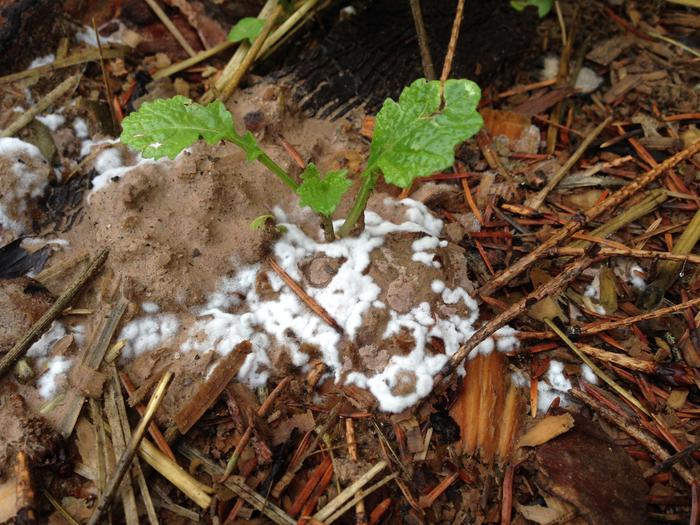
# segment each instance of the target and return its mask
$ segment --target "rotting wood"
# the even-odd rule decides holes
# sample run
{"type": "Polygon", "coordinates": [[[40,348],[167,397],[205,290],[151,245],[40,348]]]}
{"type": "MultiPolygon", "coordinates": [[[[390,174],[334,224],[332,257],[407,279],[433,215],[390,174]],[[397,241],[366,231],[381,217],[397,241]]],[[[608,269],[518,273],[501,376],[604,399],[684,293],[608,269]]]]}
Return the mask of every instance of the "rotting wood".
{"type": "MultiPolygon", "coordinates": [[[[112,362],[109,367],[117,411],[124,438],[127,443],[131,439],[132,435],[121,385],[119,375],[116,367],[112,362]]],[[[136,479],[146,512],[151,525],[158,525],[159,522],[146,480],[138,457],[133,457],[133,474],[136,479]]],[[[148,426],[149,432],[156,426],[152,420],[148,426]]],[[[140,416],[144,418],[145,412],[145,406],[143,411],[139,411],[140,416]]]]}
{"type": "Polygon", "coordinates": [[[117,489],[120,485],[123,478],[130,466],[148,426],[155,414],[165,396],[169,384],[173,377],[173,372],[167,371],[162,377],[146,407],[146,411],[135,430],[126,448],[120,458],[113,473],[106,486],[105,490],[101,495],[96,507],[88,522],[88,525],[97,525],[100,521],[105,512],[107,512],[115,495],[117,489]]]}
{"type": "MultiPolygon", "coordinates": [[[[78,359],[81,364],[93,370],[99,369],[119,323],[126,310],[128,303],[125,299],[121,298],[111,310],[109,316],[101,319],[89,344],[85,346],[78,359]]],[[[72,432],[83,406],[86,396],[81,392],[72,389],[67,392],[65,401],[60,410],[60,416],[57,426],[60,433],[67,438],[72,432]]]]}
{"type": "Polygon", "coordinates": [[[102,250],[83,272],[78,277],[74,282],[72,282],[56,301],[32,326],[25,336],[16,343],[0,360],[0,377],[2,377],[14,364],[45,331],[50,325],[72,302],[83,288],[96,274],[99,271],[106,260],[108,254],[108,250],[102,250]]]}
{"type": "MultiPolygon", "coordinates": [[[[658,458],[663,461],[669,459],[671,456],[657,441],[654,437],[639,427],[637,423],[633,421],[627,420],[603,405],[579,389],[573,388],[569,394],[587,405],[602,417],[611,422],[637,441],[658,458]]],[[[675,462],[672,467],[683,480],[691,486],[696,480],[695,476],[683,466],[675,462]]]]}
{"type": "Polygon", "coordinates": [[[228,383],[237,375],[247,356],[253,350],[250,341],[242,341],[229,354],[220,361],[206,382],[201,385],[187,404],[175,415],[174,419],[180,434],[186,434],[202,416],[217,400],[228,383]]]}

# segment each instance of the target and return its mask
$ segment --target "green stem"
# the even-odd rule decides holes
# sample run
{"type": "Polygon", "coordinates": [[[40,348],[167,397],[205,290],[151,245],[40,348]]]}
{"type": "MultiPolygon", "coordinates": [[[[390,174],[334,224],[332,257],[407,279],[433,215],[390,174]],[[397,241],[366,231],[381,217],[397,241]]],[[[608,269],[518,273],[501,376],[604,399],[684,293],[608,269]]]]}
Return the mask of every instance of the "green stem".
{"type": "MultiPolygon", "coordinates": [[[[257,157],[256,160],[265,166],[285,184],[296,192],[299,185],[281,166],[269,157],[266,153],[259,149],[260,153],[257,157]]],[[[244,151],[248,151],[248,145],[243,143],[244,142],[237,137],[227,136],[228,139],[244,151]]]]}
{"type": "Polygon", "coordinates": [[[364,212],[370,195],[376,184],[379,174],[378,170],[372,174],[369,167],[363,174],[363,183],[359,190],[352,207],[346,218],[345,222],[338,231],[338,237],[344,237],[348,236],[364,212]]]}

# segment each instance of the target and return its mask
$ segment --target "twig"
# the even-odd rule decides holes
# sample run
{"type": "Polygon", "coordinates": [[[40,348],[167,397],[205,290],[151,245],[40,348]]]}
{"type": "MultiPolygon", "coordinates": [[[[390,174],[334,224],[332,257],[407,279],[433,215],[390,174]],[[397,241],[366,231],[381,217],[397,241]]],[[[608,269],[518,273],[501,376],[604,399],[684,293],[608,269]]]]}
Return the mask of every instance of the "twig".
{"type": "Polygon", "coordinates": [[[700,297],[668,307],[663,308],[650,312],[614,321],[609,321],[597,323],[592,323],[585,325],[581,328],[579,333],[589,335],[631,325],[643,321],[657,318],[678,312],[694,306],[700,305],[700,297]]]}
{"type": "MultiPolygon", "coordinates": [[[[123,393],[120,384],[119,374],[115,365],[112,363],[108,366],[112,377],[112,383],[110,390],[114,392],[116,407],[120,425],[125,441],[129,441],[132,436],[123,393]]],[[[150,493],[139,459],[136,456],[133,460],[133,473],[135,477],[141,493],[148,518],[151,525],[159,525],[159,523],[153,502],[150,493]]],[[[148,427],[150,432],[153,427],[157,428],[152,420],[148,427]]],[[[144,410],[137,410],[142,418],[145,414],[145,407],[144,410]]]]}
{"type": "MultiPolygon", "coordinates": [[[[89,49],[81,50],[70,56],[62,59],[58,59],[51,63],[41,66],[0,77],[0,85],[12,82],[36,75],[37,76],[45,76],[50,73],[57,70],[87,62],[94,61],[99,59],[99,51],[93,47],[89,49]]],[[[125,52],[125,47],[105,47],[103,50],[103,59],[110,59],[124,56],[125,52]]]]}
{"type": "Polygon", "coordinates": [[[455,17],[453,23],[448,48],[440,77],[441,87],[441,94],[443,90],[442,87],[449,76],[451,70],[454,57],[461,24],[463,16],[465,0],[458,0],[455,17]]]}
{"type": "Polygon", "coordinates": [[[308,500],[324,474],[332,464],[330,456],[325,456],[319,465],[314,470],[290,507],[288,507],[288,512],[290,516],[294,517],[299,514],[306,505],[308,500]]]}
{"type": "Polygon", "coordinates": [[[551,319],[544,319],[545,324],[560,337],[571,350],[587,365],[591,368],[593,372],[621,396],[645,414],[651,416],[650,412],[629,392],[616,383],[609,375],[604,372],[586,355],[567,337],[551,319]]]}
{"type": "Polygon", "coordinates": [[[44,332],[49,326],[71,303],[91,278],[100,270],[106,259],[108,254],[108,250],[103,250],[64,292],[39,320],[34,323],[26,335],[15,344],[0,360],[0,377],[2,377],[12,366],[44,332]]]}
{"type": "Polygon", "coordinates": [[[342,491],[322,509],[313,516],[314,519],[323,522],[328,518],[358,491],[380,472],[387,466],[386,461],[381,460],[371,468],[354,482],[342,491]]]}
{"type": "Polygon", "coordinates": [[[354,505],[366,498],[374,492],[394,479],[398,477],[398,472],[396,472],[386,476],[379,481],[370,486],[365,489],[362,489],[357,492],[350,501],[349,501],[323,522],[324,524],[329,525],[338,519],[354,505]]]}
{"type": "Polygon", "coordinates": [[[16,461],[14,470],[16,482],[16,508],[17,510],[16,523],[22,523],[33,524],[37,523],[35,493],[31,477],[27,453],[21,450],[16,453],[16,461]]]}
{"type": "Polygon", "coordinates": [[[278,16],[282,13],[282,6],[278,5],[267,19],[263,28],[246,54],[242,62],[234,72],[231,77],[227,79],[222,89],[220,94],[217,98],[224,101],[228,99],[236,88],[245,74],[253,63],[274,25],[278,16]]]}
{"type": "MultiPolygon", "coordinates": [[[[348,451],[350,456],[356,463],[359,459],[357,446],[357,442],[355,436],[354,424],[352,418],[348,418],[345,420],[346,432],[346,439],[348,447],[348,451]]],[[[355,505],[356,525],[367,525],[367,520],[364,499],[360,498],[355,505]]]]}
{"type": "Polygon", "coordinates": [[[337,403],[330,412],[325,423],[317,430],[316,435],[304,453],[298,451],[299,455],[292,458],[291,463],[282,477],[274,486],[271,493],[274,497],[278,498],[292,480],[305,461],[316,449],[322,437],[335,422],[338,416],[340,409],[340,403],[337,403]]]}
{"type": "Polygon", "coordinates": [[[57,86],[38,102],[28,110],[22,113],[20,117],[11,124],[4,130],[0,131],[0,138],[11,137],[27,125],[37,116],[63,96],[70,91],[76,88],[81,78],[80,73],[67,78],[57,86]]]}
{"type": "Polygon", "coordinates": [[[88,525],[97,525],[100,521],[103,515],[110,506],[116,492],[127,470],[130,466],[145,432],[150,422],[164,398],[168,386],[173,377],[173,373],[167,370],[161,379],[155,390],[153,395],[146,408],[146,412],[133,434],[131,439],[126,449],[120,458],[113,474],[100,498],[95,510],[88,521],[88,525]]]}
{"type": "Polygon", "coordinates": [[[437,499],[459,476],[459,472],[454,472],[444,478],[427,494],[419,499],[419,503],[422,508],[431,508],[437,499]]]}
{"type": "Polygon", "coordinates": [[[440,374],[435,377],[435,385],[446,386],[450,375],[470,353],[476,347],[490,336],[497,330],[522,313],[528,306],[545,297],[557,294],[595,260],[589,256],[584,256],[571,264],[555,277],[535,290],[527,296],[514,304],[490,320],[476,331],[466,343],[460,347],[458,351],[452,355],[440,374]]]}
{"type": "Polygon", "coordinates": [[[577,149],[569,158],[566,162],[549,180],[546,186],[533,197],[526,201],[526,205],[536,210],[538,210],[545,200],[548,195],[557,185],[561,180],[571,169],[578,161],[598,135],[604,130],[606,126],[612,122],[613,117],[609,116],[586,136],[577,149]]]}
{"type": "MultiPolygon", "coordinates": [[[[124,431],[124,427],[118,413],[115,388],[114,383],[109,383],[104,393],[104,409],[109,424],[111,439],[112,451],[115,457],[120,457],[125,453],[127,440],[124,431]]],[[[122,503],[126,525],[139,525],[139,520],[131,476],[132,470],[125,469],[125,479],[117,484],[122,503]]],[[[109,482],[103,493],[104,495],[109,488],[109,482]]]]}
{"type": "MultiPolygon", "coordinates": [[[[700,255],[696,255],[690,254],[686,255],[676,254],[668,252],[662,252],[629,248],[602,248],[597,255],[601,257],[615,257],[619,256],[637,258],[677,261],[685,263],[700,264],[700,255]]],[[[568,247],[561,247],[554,249],[555,255],[565,256],[578,256],[583,255],[588,251],[584,248],[568,247]]]]}
{"type": "Polygon", "coordinates": [[[190,57],[194,56],[196,53],[181,33],[162,9],[155,0],[145,0],[145,1],[164,25],[190,57]]]}
{"type": "MultiPolygon", "coordinates": [[[[296,521],[283,510],[258,493],[246,484],[245,480],[237,476],[232,476],[223,484],[253,507],[260,511],[273,521],[279,525],[296,525],[296,521]]],[[[204,471],[208,473],[212,478],[221,477],[224,471],[224,468],[214,463],[200,452],[190,445],[184,443],[179,446],[177,450],[188,459],[200,463],[204,471]]]]}
{"type": "MultiPolygon", "coordinates": [[[[175,455],[169,445],[156,423],[153,420],[148,427],[149,433],[161,451],[174,461],[176,461],[175,455]]],[[[129,396],[133,396],[136,390],[136,389],[126,372],[120,372],[119,376],[123,385],[129,396]]],[[[136,403],[134,407],[142,418],[145,413],[145,406],[140,403],[136,403]]]]}
{"type": "Polygon", "coordinates": [[[509,464],[506,468],[504,473],[502,487],[501,510],[501,525],[510,525],[511,523],[513,499],[513,483],[515,467],[513,465],[509,464]]]}
{"type": "Polygon", "coordinates": [[[268,260],[271,267],[289,287],[310,309],[320,317],[339,334],[343,336],[344,332],[342,327],[317,301],[304,291],[304,289],[277,263],[271,256],[268,260]]]}
{"type": "MultiPolygon", "coordinates": [[[[249,425],[236,446],[232,455],[228,462],[222,479],[218,480],[219,484],[225,482],[234,470],[237,464],[241,454],[248,443],[253,433],[254,427],[254,422],[250,421],[249,425]]],[[[258,408],[257,413],[258,417],[264,417],[268,412],[274,401],[287,386],[292,378],[288,376],[281,381],[269,395],[263,404],[258,408]]]]}
{"type": "Polygon", "coordinates": [[[96,41],[98,45],[99,61],[103,82],[105,90],[105,94],[109,110],[112,123],[112,130],[113,134],[117,135],[120,129],[118,120],[115,111],[114,99],[112,91],[105,66],[103,48],[101,39],[93,16],[92,21],[93,29],[95,32],[96,41]]]}
{"type": "Polygon", "coordinates": [[[43,493],[44,495],[49,502],[61,515],[70,525],[80,525],[80,523],[71,516],[65,508],[44,488],[43,493]]]}
{"type": "Polygon", "coordinates": [[[154,445],[148,440],[144,438],[141,441],[138,451],[140,457],[201,508],[206,509],[210,507],[212,499],[209,494],[214,492],[212,488],[200,482],[164,454],[154,445]]]}
{"type": "Polygon", "coordinates": [[[410,0],[410,5],[412,14],[416,29],[420,50],[423,69],[426,80],[430,81],[436,78],[434,67],[431,56],[428,38],[421,10],[420,0],[410,0]]]}
{"type": "Polygon", "coordinates": [[[171,65],[156,72],[153,76],[154,80],[170,76],[195,65],[231,47],[235,45],[235,43],[227,40],[209,49],[200,52],[191,57],[171,65]]]}
{"type": "MultiPolygon", "coordinates": [[[[607,420],[613,423],[630,436],[636,440],[661,460],[665,460],[669,459],[671,455],[658,443],[654,437],[639,427],[634,423],[624,418],[601,404],[585,393],[578,389],[572,388],[569,393],[574,397],[585,403],[601,416],[607,420]]],[[[685,481],[690,485],[696,480],[693,474],[684,467],[675,462],[672,467],[681,477],[685,481]]]]}
{"type": "Polygon", "coordinates": [[[526,270],[534,263],[542,258],[544,254],[581,229],[589,223],[606,213],[616,208],[634,194],[648,185],[665,172],[685,160],[700,152],[700,140],[667,159],[662,163],[651,169],[634,181],[630,183],[587,211],[583,216],[567,222],[563,228],[559,230],[534,250],[521,258],[502,272],[491,279],[479,289],[479,294],[490,296],[498,289],[526,270]]]}
{"type": "Polygon", "coordinates": [[[687,457],[700,449],[700,440],[688,446],[684,449],[670,456],[666,459],[654,465],[644,472],[644,477],[648,478],[654,475],[667,470],[679,461],[687,457]]]}

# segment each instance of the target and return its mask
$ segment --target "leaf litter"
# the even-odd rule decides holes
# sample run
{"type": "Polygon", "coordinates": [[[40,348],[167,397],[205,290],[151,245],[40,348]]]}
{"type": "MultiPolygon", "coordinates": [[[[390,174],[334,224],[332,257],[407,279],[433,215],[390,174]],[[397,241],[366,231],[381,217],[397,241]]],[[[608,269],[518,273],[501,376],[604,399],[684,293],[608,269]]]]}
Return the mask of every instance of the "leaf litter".
{"type": "MultiPolygon", "coordinates": [[[[209,486],[232,491],[213,512],[224,522],[263,520],[286,523],[301,515],[352,522],[457,523],[461,521],[639,523],[649,518],[691,521],[698,512],[694,490],[697,384],[692,370],[700,364],[695,303],[695,181],[696,101],[686,43],[698,14],[691,9],[600,5],[575,10],[563,2],[564,23],[592,36],[591,48],[559,58],[577,76],[582,64],[604,82],[583,95],[540,76],[540,63],[518,71],[517,83],[486,90],[481,104],[492,107],[485,131],[459,148],[453,168],[417,181],[392,177],[392,164],[381,165],[386,180],[405,187],[404,199],[379,179],[360,236],[324,244],[315,216],[299,210],[285,187],[213,134],[169,161],[145,162],[121,146],[84,133],[84,122],[97,131],[100,121],[77,105],[41,115],[58,147],[59,161],[42,177],[52,189],[70,179],[88,195],[73,212],[75,221],[55,230],[43,219],[42,200],[28,191],[13,209],[18,231],[0,231],[7,243],[20,233],[38,236],[23,247],[51,251],[46,269],[21,286],[24,296],[42,284],[58,296],[85,262],[80,253],[105,244],[112,248],[106,269],[89,290],[3,382],[3,400],[19,394],[25,401],[0,415],[3,421],[27,414],[70,434],[77,421],[85,454],[64,471],[93,495],[104,490],[112,444],[101,417],[101,391],[59,370],[70,360],[75,371],[103,374],[102,356],[131,378],[130,403],[146,402],[165,369],[177,372],[140,458],[175,457],[190,473],[159,464],[151,490],[137,489],[136,497],[155,505],[162,523],[197,515],[210,503],[209,486]],[[511,267],[566,225],[583,221],[582,214],[666,160],[650,187],[665,194],[642,212],[603,232],[615,213],[603,215],[532,262],[537,275],[516,274],[511,267]],[[644,412],[579,361],[548,323],[552,323],[644,408],[644,412]],[[542,189],[611,110],[615,117],[553,188],[542,189]],[[518,301],[533,290],[561,282],[539,307],[518,301]],[[477,337],[465,370],[451,360],[477,337]],[[122,323],[108,327],[99,320],[115,314],[129,300],[122,323]],[[499,314],[518,308],[510,328],[500,328],[499,314]],[[311,311],[309,301],[323,308],[341,331],[311,311]],[[299,295],[269,262],[271,257],[306,296],[299,295]],[[659,315],[643,312],[650,296],[664,308],[659,315]],[[183,437],[172,422],[186,415],[190,422],[183,437]],[[544,196],[537,211],[522,205],[536,194],[544,196]],[[85,448],[85,435],[92,435],[101,460],[85,448]],[[575,252],[578,271],[563,280],[575,252]],[[272,217],[254,231],[249,224],[262,216],[272,217]],[[430,183],[447,190],[423,191],[430,183]],[[563,416],[568,424],[547,426],[563,416]]],[[[275,159],[286,159],[295,179],[341,190],[341,170],[356,181],[366,158],[377,159],[358,133],[367,120],[359,109],[338,123],[298,117],[277,86],[253,79],[253,86],[238,90],[227,106],[275,159]]],[[[64,463],[66,445],[38,424],[8,433],[3,459],[15,458],[26,476],[17,444],[45,444],[48,455],[29,448],[32,473],[64,463]]],[[[91,515],[90,498],[76,498],[58,479],[31,477],[75,515],[91,515]]],[[[193,69],[176,83],[159,82],[165,93],[194,99],[210,82],[193,69]]],[[[34,315],[8,324],[8,341],[17,341],[37,319],[34,315]]],[[[45,517],[52,511],[47,499],[23,495],[45,517]]],[[[541,26],[555,42],[561,36],[554,16],[541,26]]],[[[28,303],[12,290],[6,304],[23,312],[28,303]]],[[[259,154],[252,134],[239,134],[251,157],[259,154]]],[[[190,107],[195,129],[214,117],[190,107]]],[[[619,205],[633,207],[652,192],[642,189],[619,205]]],[[[150,140],[143,147],[174,157],[177,151],[157,151],[166,143],[150,140]]],[[[39,97],[60,82],[60,78],[32,88],[39,97]]],[[[383,118],[376,117],[374,132],[382,144],[383,118]]],[[[339,202],[334,218],[348,213],[348,199],[339,202]]],[[[12,104],[33,104],[18,90],[12,104]]],[[[333,197],[321,212],[331,216],[337,203],[333,197]]],[[[117,78],[117,58],[105,61],[117,78]]],[[[116,93],[128,91],[131,71],[116,93]]]]}

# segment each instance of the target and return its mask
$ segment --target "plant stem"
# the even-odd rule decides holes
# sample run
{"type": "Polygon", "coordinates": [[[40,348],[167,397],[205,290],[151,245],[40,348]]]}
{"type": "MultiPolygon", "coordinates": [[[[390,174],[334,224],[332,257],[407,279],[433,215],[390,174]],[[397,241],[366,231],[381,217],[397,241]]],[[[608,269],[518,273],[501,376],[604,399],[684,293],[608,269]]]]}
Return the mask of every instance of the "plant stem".
{"type": "MultiPolygon", "coordinates": [[[[295,192],[299,186],[299,185],[281,166],[267,155],[264,151],[260,150],[261,153],[257,156],[256,160],[265,166],[283,182],[295,192]]],[[[226,138],[236,145],[243,151],[247,151],[248,145],[243,142],[242,137],[229,134],[226,138]]]]}
{"type": "Polygon", "coordinates": [[[345,237],[349,235],[353,228],[364,212],[370,195],[376,184],[380,172],[368,168],[363,174],[363,183],[359,190],[352,207],[338,233],[338,237],[345,237]]]}
{"type": "Polygon", "coordinates": [[[333,222],[331,217],[318,214],[321,219],[321,225],[324,232],[324,235],[326,242],[332,242],[336,239],[334,229],[333,222]]]}

